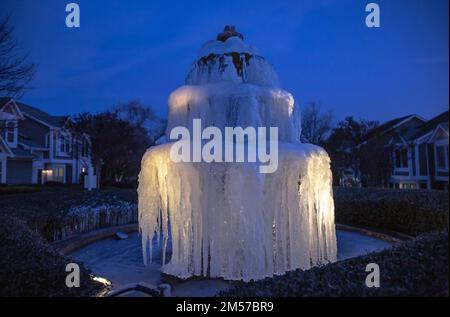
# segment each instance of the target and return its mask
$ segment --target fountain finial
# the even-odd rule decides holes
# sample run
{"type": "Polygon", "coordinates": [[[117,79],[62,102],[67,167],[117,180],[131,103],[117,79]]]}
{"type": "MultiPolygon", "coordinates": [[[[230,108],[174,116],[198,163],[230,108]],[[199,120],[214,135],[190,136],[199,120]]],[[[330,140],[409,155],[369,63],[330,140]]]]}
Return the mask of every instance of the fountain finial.
{"type": "Polygon", "coordinates": [[[242,40],[244,39],[242,34],[236,31],[236,30],[234,25],[226,25],[223,32],[218,34],[217,39],[219,41],[225,42],[228,38],[233,37],[233,36],[238,37],[242,40]]]}

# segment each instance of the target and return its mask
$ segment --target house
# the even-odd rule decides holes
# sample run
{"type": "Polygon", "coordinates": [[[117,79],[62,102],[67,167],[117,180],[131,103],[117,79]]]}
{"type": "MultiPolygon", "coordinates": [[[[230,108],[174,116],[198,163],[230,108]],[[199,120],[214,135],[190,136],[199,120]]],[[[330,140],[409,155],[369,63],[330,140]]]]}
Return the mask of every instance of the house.
{"type": "Polygon", "coordinates": [[[403,128],[396,129],[388,143],[390,149],[391,167],[391,172],[390,183],[392,187],[399,188],[410,188],[443,189],[448,190],[449,184],[449,112],[447,111],[427,121],[415,123],[403,128]]]}
{"type": "Polygon", "coordinates": [[[58,182],[66,184],[80,183],[84,180],[82,176],[93,171],[90,154],[90,141],[87,135],[76,137],[69,132],[67,125],[70,120],[70,116],[53,116],[39,109],[14,100],[10,98],[0,98],[0,184],[43,184],[47,182],[58,182]]]}
{"type": "Polygon", "coordinates": [[[363,142],[354,147],[349,149],[349,156],[352,160],[346,160],[344,173],[340,177],[340,186],[357,186],[362,183],[366,186],[374,186],[411,189],[441,189],[448,190],[449,176],[449,112],[447,111],[429,120],[413,114],[390,120],[367,133],[363,142]],[[346,180],[350,178],[350,182],[346,180]]]}
{"type": "Polygon", "coordinates": [[[362,186],[367,187],[389,187],[391,175],[391,168],[390,149],[387,145],[397,131],[417,126],[423,124],[426,120],[416,115],[408,115],[390,120],[364,133],[365,126],[353,121],[353,127],[350,123],[349,129],[354,129],[354,138],[360,137],[359,143],[355,140],[346,140],[343,144],[339,145],[340,156],[336,157],[337,161],[331,164],[340,167],[335,169],[335,178],[339,180],[339,185],[346,187],[358,187],[362,186]]]}

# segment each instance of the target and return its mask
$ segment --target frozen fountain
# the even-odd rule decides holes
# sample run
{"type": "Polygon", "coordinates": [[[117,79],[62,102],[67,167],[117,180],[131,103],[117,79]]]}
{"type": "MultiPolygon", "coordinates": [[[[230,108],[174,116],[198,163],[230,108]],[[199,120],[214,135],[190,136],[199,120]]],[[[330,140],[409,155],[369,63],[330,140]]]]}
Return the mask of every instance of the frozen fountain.
{"type": "Polygon", "coordinates": [[[261,173],[256,162],[174,162],[169,154],[174,141],[150,148],[143,157],[139,181],[139,224],[142,240],[144,263],[151,260],[156,239],[163,250],[162,272],[182,278],[194,276],[219,277],[230,280],[255,280],[280,274],[299,268],[305,269],[336,260],[336,240],[330,159],[321,147],[299,143],[300,127],[299,111],[291,94],[279,88],[277,77],[272,67],[255,48],[245,43],[241,34],[236,32],[233,27],[227,27],[217,39],[204,44],[183,85],[169,96],[169,112],[166,139],[170,139],[170,133],[174,127],[185,127],[194,133],[194,119],[201,119],[202,128],[213,126],[223,131],[228,127],[278,127],[278,167],[274,173],[261,173]],[[165,259],[166,249],[171,246],[171,258],[165,259]]]}

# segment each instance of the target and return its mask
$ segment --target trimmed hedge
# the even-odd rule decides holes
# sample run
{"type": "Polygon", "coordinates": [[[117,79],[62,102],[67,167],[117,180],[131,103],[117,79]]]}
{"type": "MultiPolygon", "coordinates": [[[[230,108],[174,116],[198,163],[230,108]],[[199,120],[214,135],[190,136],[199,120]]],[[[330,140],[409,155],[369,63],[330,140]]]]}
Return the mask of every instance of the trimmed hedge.
{"type": "Polygon", "coordinates": [[[68,273],[65,270],[67,264],[72,262],[70,259],[63,257],[49,246],[39,235],[29,229],[25,222],[13,216],[0,213],[0,287],[0,297],[33,296],[39,296],[43,297],[54,296],[93,296],[104,289],[103,285],[93,281],[90,277],[90,271],[86,269],[83,265],[80,265],[80,287],[68,288],[65,284],[65,280],[68,273]]]}
{"type": "Polygon", "coordinates": [[[67,222],[71,222],[76,225],[73,219],[73,215],[70,215],[71,208],[84,205],[89,205],[89,207],[102,206],[117,206],[120,202],[133,203],[137,203],[137,194],[136,190],[124,189],[110,189],[90,192],[77,187],[65,188],[47,188],[43,191],[35,193],[25,193],[3,196],[0,197],[0,213],[9,214],[25,220],[31,229],[35,230],[45,239],[49,242],[53,242],[56,237],[62,237],[61,232],[67,224],[67,222]]]}
{"type": "Polygon", "coordinates": [[[449,296],[449,253],[448,230],[424,235],[402,244],[377,253],[372,253],[304,271],[300,270],[289,272],[284,275],[248,283],[238,283],[230,290],[220,293],[219,296],[257,297],[298,297],[303,296],[312,297],[337,296],[449,296]],[[365,284],[366,274],[365,269],[368,263],[378,263],[380,270],[380,288],[368,288],[365,284]]]}
{"type": "Polygon", "coordinates": [[[26,185],[20,186],[22,185],[16,186],[10,186],[0,185],[0,196],[5,195],[11,195],[21,193],[39,192],[44,189],[44,187],[38,186],[30,186],[26,185]]]}
{"type": "Polygon", "coordinates": [[[404,190],[369,188],[352,188],[334,187],[335,214],[335,219],[337,223],[383,229],[394,231],[414,236],[424,233],[436,230],[441,230],[449,227],[449,199],[448,192],[431,190],[404,190]]]}

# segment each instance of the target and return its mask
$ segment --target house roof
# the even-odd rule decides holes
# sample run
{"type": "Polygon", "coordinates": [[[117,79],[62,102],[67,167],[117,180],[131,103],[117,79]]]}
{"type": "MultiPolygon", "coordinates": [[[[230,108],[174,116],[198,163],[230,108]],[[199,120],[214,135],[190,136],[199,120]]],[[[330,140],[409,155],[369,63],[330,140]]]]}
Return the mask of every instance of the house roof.
{"type": "Polygon", "coordinates": [[[23,115],[21,111],[18,107],[16,103],[14,102],[11,103],[10,101],[14,101],[10,98],[8,98],[2,97],[4,98],[0,98],[0,119],[4,120],[23,119],[23,115]],[[10,108],[9,110],[5,107],[9,104],[10,108]]]}
{"type": "Polygon", "coordinates": [[[402,137],[407,141],[411,141],[417,139],[430,132],[434,130],[439,124],[448,131],[449,115],[449,111],[446,111],[429,120],[420,126],[405,132],[406,133],[402,133],[402,137]]]}
{"type": "MultiPolygon", "coordinates": [[[[45,123],[51,126],[58,127],[62,127],[70,116],[55,116],[51,115],[44,111],[39,109],[17,101],[15,101],[20,110],[20,111],[45,123]]],[[[4,97],[0,99],[0,107],[4,105],[9,102],[11,98],[4,97]]]]}
{"type": "Polygon", "coordinates": [[[365,137],[366,141],[371,139],[376,136],[378,136],[394,128],[395,126],[404,121],[411,118],[416,117],[415,115],[411,114],[410,115],[404,116],[390,120],[380,125],[369,132],[367,134],[365,137]]]}

